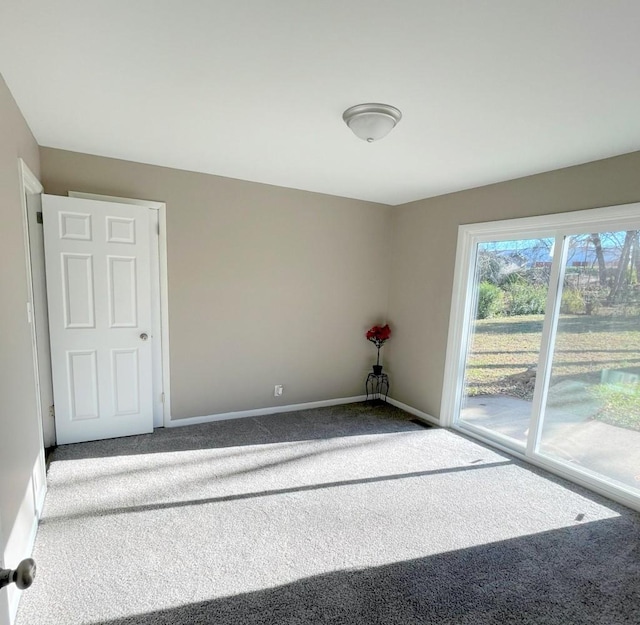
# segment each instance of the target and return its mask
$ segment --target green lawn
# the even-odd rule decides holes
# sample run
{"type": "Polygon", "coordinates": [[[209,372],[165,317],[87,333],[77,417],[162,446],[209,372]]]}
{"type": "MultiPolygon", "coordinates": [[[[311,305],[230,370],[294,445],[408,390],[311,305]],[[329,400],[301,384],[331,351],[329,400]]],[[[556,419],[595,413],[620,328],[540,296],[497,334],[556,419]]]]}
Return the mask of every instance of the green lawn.
{"type": "MultiPolygon", "coordinates": [[[[542,315],[526,316],[504,317],[474,321],[470,356],[467,360],[466,386],[468,395],[505,394],[531,400],[540,345],[543,319],[542,315]]],[[[626,317],[572,315],[561,315],[557,334],[552,377],[552,385],[565,380],[577,380],[595,385],[600,383],[603,370],[615,370],[640,375],[640,316],[626,317]]]]}

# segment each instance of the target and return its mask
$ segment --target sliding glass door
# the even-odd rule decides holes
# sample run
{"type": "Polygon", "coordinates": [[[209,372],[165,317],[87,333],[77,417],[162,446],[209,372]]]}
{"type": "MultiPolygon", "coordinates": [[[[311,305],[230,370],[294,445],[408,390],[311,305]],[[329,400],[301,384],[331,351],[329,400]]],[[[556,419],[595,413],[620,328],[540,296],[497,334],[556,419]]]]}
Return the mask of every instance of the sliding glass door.
{"type": "Polygon", "coordinates": [[[442,411],[453,427],[507,449],[570,478],[575,478],[640,509],[640,204],[551,216],[461,227],[447,361],[447,374],[442,411]]]}

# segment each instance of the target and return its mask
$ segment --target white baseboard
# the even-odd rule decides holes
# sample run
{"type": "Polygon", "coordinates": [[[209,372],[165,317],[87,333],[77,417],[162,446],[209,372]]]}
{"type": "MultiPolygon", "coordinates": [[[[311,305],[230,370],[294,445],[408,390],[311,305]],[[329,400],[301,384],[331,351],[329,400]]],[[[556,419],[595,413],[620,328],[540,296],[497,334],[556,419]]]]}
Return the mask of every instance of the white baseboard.
{"type": "Polygon", "coordinates": [[[41,517],[47,492],[47,486],[46,463],[44,451],[45,450],[41,449],[38,457],[38,461],[34,469],[32,477],[32,485],[34,492],[35,513],[38,521],[41,517]]]}
{"type": "MultiPolygon", "coordinates": [[[[18,608],[20,604],[20,598],[24,591],[15,586],[11,586],[11,590],[9,608],[9,622],[14,623],[18,614],[18,608]]],[[[34,548],[36,545],[36,536],[38,533],[38,522],[35,518],[33,522],[25,550],[25,558],[30,558],[34,548]]],[[[12,566],[16,566],[15,562],[12,566]]]]}
{"type": "Polygon", "coordinates": [[[366,400],[366,395],[361,395],[349,397],[287,405],[224,413],[180,419],[172,419],[167,424],[168,427],[176,427],[200,424],[217,421],[251,417],[268,415],[331,406],[360,402],[366,400]]]}
{"type": "Polygon", "coordinates": [[[388,403],[405,411],[432,425],[440,426],[438,419],[428,414],[392,398],[387,398],[388,403]]]}
{"type": "MultiPolygon", "coordinates": [[[[16,619],[19,606],[20,599],[24,591],[19,589],[16,586],[12,585],[7,589],[9,606],[9,623],[14,623],[16,619]]],[[[20,560],[31,557],[35,544],[38,527],[38,519],[34,518],[27,538],[23,548],[23,555],[20,560]]],[[[14,562],[8,563],[9,566],[16,566],[19,562],[14,562]]]]}
{"type": "Polygon", "coordinates": [[[37,516],[38,520],[41,518],[45,500],[47,492],[46,481],[46,477],[39,491],[36,495],[35,501],[36,511],[37,516]]]}

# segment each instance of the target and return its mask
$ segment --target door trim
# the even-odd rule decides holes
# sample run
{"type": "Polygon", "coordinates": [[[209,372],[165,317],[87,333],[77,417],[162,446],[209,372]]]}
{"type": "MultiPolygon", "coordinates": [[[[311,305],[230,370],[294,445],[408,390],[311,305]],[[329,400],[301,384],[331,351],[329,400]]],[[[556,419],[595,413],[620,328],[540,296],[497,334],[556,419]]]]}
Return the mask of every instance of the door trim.
{"type": "Polygon", "coordinates": [[[31,252],[28,218],[28,209],[26,197],[27,193],[42,194],[43,188],[40,182],[21,158],[18,159],[20,180],[23,234],[24,240],[26,276],[27,284],[27,308],[26,312],[30,328],[34,374],[34,388],[38,418],[38,425],[40,444],[38,470],[36,476],[40,484],[38,489],[34,483],[34,508],[39,519],[46,492],[46,473],[44,452],[43,409],[41,403],[38,346],[36,327],[36,319],[34,313],[34,304],[31,252]]]}
{"type": "Polygon", "coordinates": [[[69,191],[68,196],[70,197],[142,206],[158,212],[158,263],[151,262],[152,276],[152,280],[158,278],[160,294],[160,353],[153,352],[154,368],[156,370],[157,358],[161,360],[161,380],[157,380],[154,374],[154,389],[160,388],[162,393],[162,424],[154,423],[154,427],[167,427],[171,424],[169,334],[168,289],[167,250],[166,227],[166,203],[155,201],[131,198],[127,198],[74,191],[69,191]]]}
{"type": "MultiPolygon", "coordinates": [[[[0,530],[0,564],[15,565],[18,561],[31,555],[46,493],[46,467],[44,453],[43,416],[41,403],[38,346],[34,308],[33,284],[30,240],[29,235],[27,194],[41,194],[44,188],[22,159],[18,157],[18,169],[21,197],[21,206],[27,289],[25,313],[29,322],[31,338],[34,379],[34,390],[37,412],[36,417],[39,436],[39,451],[37,460],[31,472],[28,487],[20,504],[20,510],[12,528],[4,528],[6,535],[0,530]],[[5,561],[6,552],[12,553],[11,561],[5,561]]],[[[21,592],[13,586],[2,593],[0,600],[0,622],[13,623],[17,613],[21,592]]]]}

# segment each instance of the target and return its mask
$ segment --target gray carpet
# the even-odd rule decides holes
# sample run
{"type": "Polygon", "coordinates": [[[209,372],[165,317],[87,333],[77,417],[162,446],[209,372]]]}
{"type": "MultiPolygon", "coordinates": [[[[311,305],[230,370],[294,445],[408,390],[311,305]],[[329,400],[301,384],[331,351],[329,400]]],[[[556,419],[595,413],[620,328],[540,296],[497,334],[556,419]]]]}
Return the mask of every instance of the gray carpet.
{"type": "Polygon", "coordinates": [[[640,516],[451,432],[412,423],[408,415],[389,406],[353,405],[158,431],[151,435],[61,447],[54,452],[49,472],[49,492],[35,550],[39,576],[21,603],[17,625],[134,624],[150,625],[215,624],[471,624],[640,624],[640,516]]]}

